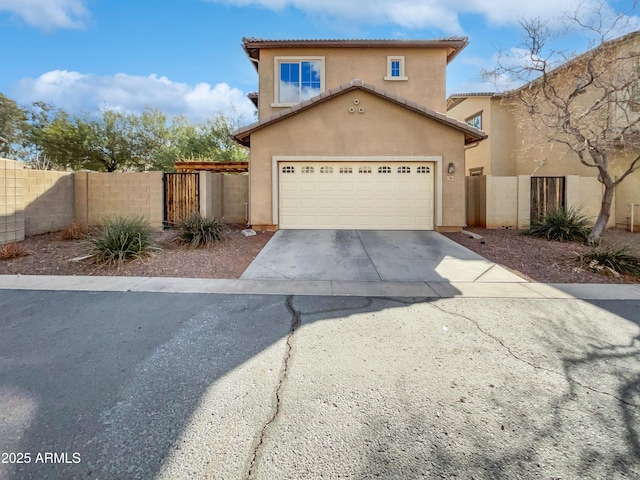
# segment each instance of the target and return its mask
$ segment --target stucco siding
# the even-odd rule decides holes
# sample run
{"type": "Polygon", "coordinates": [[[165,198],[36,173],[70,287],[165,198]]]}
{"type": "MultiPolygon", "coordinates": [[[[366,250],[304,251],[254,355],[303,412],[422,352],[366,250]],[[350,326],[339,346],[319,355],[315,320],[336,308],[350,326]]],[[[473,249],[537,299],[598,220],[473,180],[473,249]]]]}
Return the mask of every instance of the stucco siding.
{"type": "Polygon", "coordinates": [[[464,179],[464,139],[462,133],[363,91],[350,92],[291,117],[252,133],[250,167],[251,178],[250,207],[250,222],[255,225],[275,224],[272,214],[272,158],[279,156],[371,157],[390,156],[438,156],[442,158],[442,203],[440,207],[442,212],[442,226],[460,227],[464,225],[465,198],[464,179]],[[364,108],[364,113],[349,113],[349,109],[357,98],[359,107],[364,108]],[[456,171],[455,175],[446,174],[446,165],[453,163],[456,171]]]}
{"type": "Polygon", "coordinates": [[[260,119],[282,111],[283,107],[273,107],[274,99],[274,87],[275,57],[314,57],[321,56],[325,57],[325,89],[328,90],[349,82],[356,78],[377,86],[389,92],[412,100],[437,111],[444,112],[446,95],[446,49],[362,48],[290,48],[278,49],[262,49],[259,70],[259,91],[260,119]],[[405,56],[405,74],[409,79],[405,81],[383,80],[387,73],[387,56],[398,56],[405,56]]]}

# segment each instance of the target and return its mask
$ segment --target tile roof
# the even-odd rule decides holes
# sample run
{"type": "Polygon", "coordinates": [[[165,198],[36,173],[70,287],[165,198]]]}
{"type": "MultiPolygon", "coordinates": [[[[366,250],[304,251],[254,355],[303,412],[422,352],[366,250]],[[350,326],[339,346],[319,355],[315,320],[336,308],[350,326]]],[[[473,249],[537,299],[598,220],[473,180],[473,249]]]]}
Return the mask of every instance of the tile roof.
{"type": "Polygon", "coordinates": [[[337,48],[353,47],[362,48],[391,47],[414,48],[448,48],[447,62],[449,62],[469,44],[468,37],[462,36],[458,37],[448,37],[436,39],[325,39],[282,39],[278,40],[249,37],[243,38],[243,47],[249,58],[253,60],[259,60],[259,51],[263,48],[294,48],[298,47],[337,48]]]}
{"type": "Polygon", "coordinates": [[[250,146],[250,135],[254,132],[307,109],[348,92],[355,90],[362,90],[413,111],[462,132],[465,137],[465,144],[473,143],[489,137],[486,133],[460,121],[400,96],[390,93],[374,85],[366,83],[359,79],[355,79],[350,82],[324,92],[319,95],[294,106],[233,132],[233,138],[239,143],[246,146],[250,146]]]}

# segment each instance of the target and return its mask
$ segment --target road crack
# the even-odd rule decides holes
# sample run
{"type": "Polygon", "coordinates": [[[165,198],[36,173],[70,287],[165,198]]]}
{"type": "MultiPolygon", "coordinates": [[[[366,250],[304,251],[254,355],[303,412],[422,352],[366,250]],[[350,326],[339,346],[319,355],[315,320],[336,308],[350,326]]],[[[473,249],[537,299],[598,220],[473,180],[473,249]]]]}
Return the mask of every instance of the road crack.
{"type": "Polygon", "coordinates": [[[433,302],[429,302],[431,306],[447,314],[461,318],[471,323],[484,335],[500,345],[505,350],[517,361],[524,363],[537,370],[543,371],[555,375],[560,376],[570,383],[595,393],[611,397],[623,404],[637,408],[640,406],[629,402],[609,392],[603,391],[582,383],[572,378],[567,377],[566,375],[559,371],[540,366],[520,357],[507,345],[499,338],[482,328],[478,322],[472,318],[457,312],[452,312],[445,309],[433,302]]]}
{"type": "Polygon", "coordinates": [[[282,391],[288,375],[289,367],[292,356],[292,346],[293,336],[301,323],[301,313],[294,308],[293,303],[293,296],[291,295],[286,298],[285,304],[291,315],[291,326],[286,341],[282,367],[278,380],[274,395],[275,399],[273,409],[270,416],[262,427],[258,441],[254,448],[246,477],[247,480],[255,478],[258,460],[268,429],[276,420],[280,414],[281,408],[282,391]]]}

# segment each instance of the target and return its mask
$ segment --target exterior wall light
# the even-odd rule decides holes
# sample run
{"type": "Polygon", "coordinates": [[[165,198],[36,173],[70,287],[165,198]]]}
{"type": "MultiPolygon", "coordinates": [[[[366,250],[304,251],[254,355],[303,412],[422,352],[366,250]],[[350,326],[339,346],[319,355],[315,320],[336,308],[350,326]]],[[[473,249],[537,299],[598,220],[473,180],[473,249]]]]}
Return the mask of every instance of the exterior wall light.
{"type": "Polygon", "coordinates": [[[451,162],[448,164],[448,168],[447,170],[449,174],[454,174],[455,172],[455,166],[453,162],[451,162]]]}

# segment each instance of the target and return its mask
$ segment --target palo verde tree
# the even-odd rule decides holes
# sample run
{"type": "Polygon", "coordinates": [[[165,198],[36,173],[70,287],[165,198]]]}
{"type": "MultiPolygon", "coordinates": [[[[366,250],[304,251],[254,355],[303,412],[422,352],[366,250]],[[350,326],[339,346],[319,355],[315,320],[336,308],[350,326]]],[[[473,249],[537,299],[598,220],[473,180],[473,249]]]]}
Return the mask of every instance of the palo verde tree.
{"type": "Polygon", "coordinates": [[[539,19],[521,22],[525,40],[523,46],[512,55],[500,56],[496,69],[484,73],[487,77],[524,85],[505,94],[524,113],[522,121],[543,133],[549,141],[565,145],[583,166],[596,169],[603,189],[600,211],[589,238],[591,244],[599,239],[607,225],[616,187],[629,176],[640,169],[640,31],[629,33],[631,17],[627,15],[610,16],[604,4],[595,10],[582,3],[573,13],[565,15],[565,32],[578,30],[592,39],[589,50],[579,55],[552,47],[561,42],[562,36],[549,27],[549,23],[539,19]],[[618,158],[624,157],[624,166],[617,160],[615,176],[612,167],[614,154],[618,158]]]}

